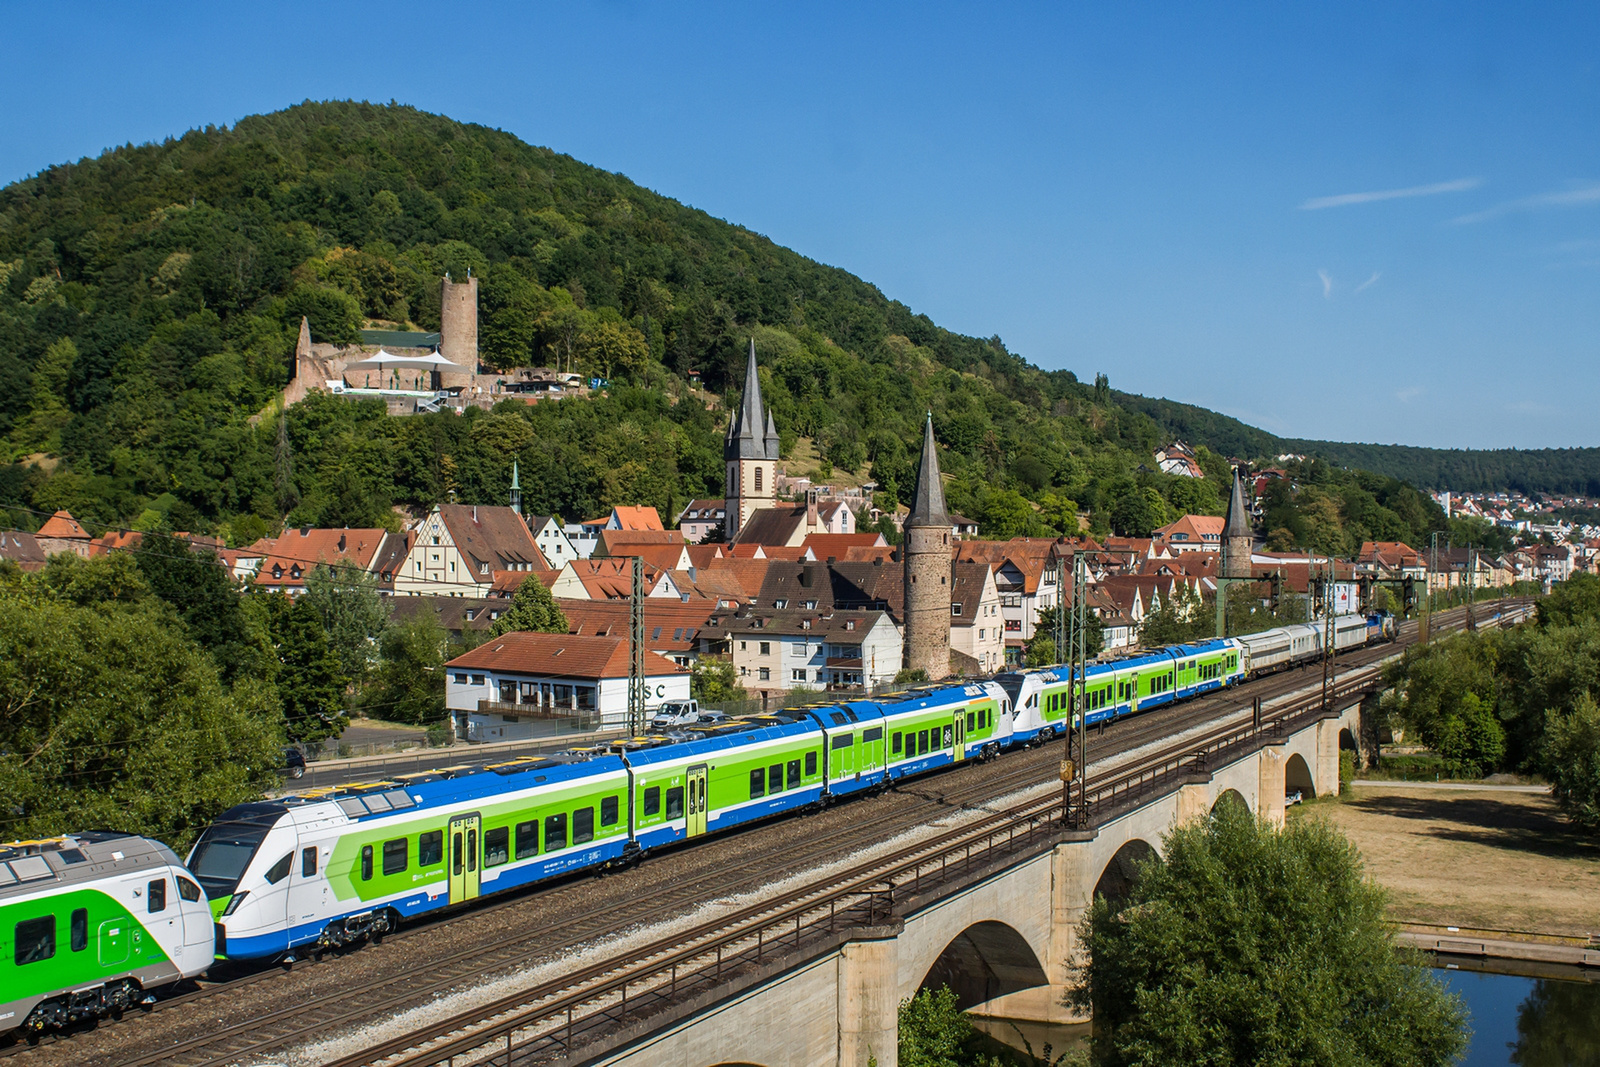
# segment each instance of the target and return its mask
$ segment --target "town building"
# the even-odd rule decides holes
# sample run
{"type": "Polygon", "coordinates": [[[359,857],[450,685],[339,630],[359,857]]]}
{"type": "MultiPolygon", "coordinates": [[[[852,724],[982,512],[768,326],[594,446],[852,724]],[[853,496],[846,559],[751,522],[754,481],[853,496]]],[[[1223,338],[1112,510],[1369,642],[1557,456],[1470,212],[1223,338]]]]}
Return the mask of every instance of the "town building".
{"type": "Polygon", "coordinates": [[[510,506],[437,505],[415,530],[416,536],[405,561],[394,580],[395,595],[438,595],[477,598],[486,596],[493,584],[495,571],[543,571],[549,568],[526,524],[510,506]]]}
{"type": "Polygon", "coordinates": [[[1222,517],[1195,515],[1184,515],[1174,522],[1152,531],[1152,541],[1162,546],[1174,555],[1189,552],[1217,552],[1221,549],[1225,521],[1222,517]]]}
{"type": "Polygon", "coordinates": [[[318,567],[348,564],[365,573],[371,573],[390,537],[404,543],[405,536],[392,534],[380,528],[336,529],[304,527],[288,530],[268,543],[260,564],[253,575],[252,589],[265,593],[282,593],[297,597],[305,592],[307,578],[318,567]]]}
{"type": "Polygon", "coordinates": [[[554,516],[536,515],[528,517],[527,524],[536,545],[550,567],[558,569],[571,559],[587,558],[578,553],[566,533],[560,519],[554,516]]]}
{"type": "Polygon", "coordinates": [[[687,542],[698,543],[704,541],[715,532],[725,529],[726,513],[726,500],[722,498],[692,499],[677,516],[675,522],[687,542]]]}
{"type": "Polygon", "coordinates": [[[792,690],[872,688],[890,684],[901,667],[903,655],[902,637],[886,611],[769,610],[759,608],[719,617],[718,623],[741,686],[767,708],[782,700],[792,690]]]}
{"type": "MultiPolygon", "coordinates": [[[[577,730],[600,730],[624,727],[628,722],[629,674],[629,643],[626,638],[519,632],[499,636],[446,663],[446,706],[454,718],[458,736],[470,741],[522,740],[577,730]]],[[[651,651],[644,655],[645,710],[647,714],[664,702],[688,700],[690,693],[690,673],[651,651]]]]}

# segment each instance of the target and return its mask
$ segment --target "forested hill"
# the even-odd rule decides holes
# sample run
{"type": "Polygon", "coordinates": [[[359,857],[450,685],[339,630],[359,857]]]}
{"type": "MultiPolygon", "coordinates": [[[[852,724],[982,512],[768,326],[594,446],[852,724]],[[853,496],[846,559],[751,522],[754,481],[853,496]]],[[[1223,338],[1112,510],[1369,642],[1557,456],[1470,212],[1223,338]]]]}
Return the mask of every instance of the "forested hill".
{"type": "MultiPolygon", "coordinates": [[[[0,508],[23,529],[63,506],[95,531],[117,525],[219,533],[236,545],[289,524],[395,525],[395,506],[505,501],[512,457],[519,460],[527,510],[586,518],[617,502],[651,504],[670,517],[691,497],[722,494],[722,411],[753,336],[786,456],[802,438],[832,469],[874,478],[891,493],[909,491],[923,411],[933,411],[952,507],[980,520],[990,535],[1076,531],[1082,512],[1099,532],[1142,533],[1186,511],[1220,513],[1227,470],[1217,453],[1201,450],[1207,479],[1171,478],[1149,469],[1151,451],[1166,434],[1151,418],[1066,371],[1041,372],[1000,342],[951,334],[847,272],[815,263],[756,234],[509,134],[405,108],[343,102],[311,104],[51,168],[0,193],[0,508]],[[350,341],[364,325],[438,328],[440,275],[480,278],[480,347],[487,363],[557,363],[613,382],[603,395],[485,411],[391,419],[379,404],[317,395],[280,415],[276,407],[302,314],[319,340],[350,341]],[[701,373],[706,394],[687,387],[690,370],[701,373]]],[[[1278,538],[1352,550],[1366,536],[1413,540],[1444,521],[1430,501],[1396,479],[1319,472],[1304,498],[1276,506],[1278,538]]]]}
{"type": "Polygon", "coordinates": [[[1600,496],[1600,448],[1462,450],[1409,446],[1334,442],[1280,437],[1209,409],[1165,399],[1113,392],[1120,406],[1148,415],[1168,435],[1205,444],[1230,456],[1261,457],[1290,453],[1315,456],[1337,466],[1364,469],[1425,488],[1464,491],[1516,490],[1530,495],[1565,494],[1600,496]]]}

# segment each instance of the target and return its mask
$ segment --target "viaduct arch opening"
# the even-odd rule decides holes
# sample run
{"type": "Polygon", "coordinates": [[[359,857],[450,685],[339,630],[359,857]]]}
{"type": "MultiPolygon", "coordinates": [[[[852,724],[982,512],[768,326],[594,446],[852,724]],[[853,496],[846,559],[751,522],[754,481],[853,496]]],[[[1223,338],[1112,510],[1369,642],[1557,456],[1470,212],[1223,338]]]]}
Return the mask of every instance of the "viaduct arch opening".
{"type": "Polygon", "coordinates": [[[1249,812],[1250,808],[1247,799],[1238,790],[1230,788],[1223,791],[1217,798],[1213,804],[1211,810],[1215,811],[1225,805],[1232,804],[1237,805],[1249,812]]]}
{"type": "Polygon", "coordinates": [[[1159,854],[1148,842],[1137,838],[1124,843],[1111,858],[1096,884],[1091,899],[1104,896],[1113,904],[1117,904],[1128,896],[1136,879],[1139,864],[1152,858],[1159,859],[1159,854]]]}
{"type": "Polygon", "coordinates": [[[1049,979],[1035,953],[1020,933],[1005,923],[989,920],[970,926],[948,944],[932,964],[918,991],[949,987],[956,996],[961,1011],[1001,996],[1049,983],[1049,979]]]}
{"type": "Polygon", "coordinates": [[[1312,799],[1318,795],[1312,773],[1305,759],[1298,752],[1289,756],[1284,768],[1285,795],[1289,795],[1297,791],[1301,793],[1304,799],[1312,799]]]}

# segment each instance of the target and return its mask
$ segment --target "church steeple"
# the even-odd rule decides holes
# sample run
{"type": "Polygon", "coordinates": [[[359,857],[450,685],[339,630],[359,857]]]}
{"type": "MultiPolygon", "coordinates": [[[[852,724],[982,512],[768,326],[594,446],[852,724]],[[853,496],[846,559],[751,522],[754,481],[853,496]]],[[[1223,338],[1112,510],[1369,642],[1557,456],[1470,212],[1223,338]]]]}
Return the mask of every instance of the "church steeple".
{"type": "Polygon", "coordinates": [[[771,411],[763,405],[753,337],[749,344],[744,390],[740,404],[730,419],[725,444],[725,530],[730,542],[736,539],[741,528],[755,509],[773,506],[776,475],[776,462],[779,457],[779,438],[771,411]]]}
{"type": "Polygon", "coordinates": [[[521,506],[518,462],[514,457],[513,468],[513,474],[510,487],[510,507],[516,514],[521,515],[521,506]]]}
{"type": "Polygon", "coordinates": [[[1251,577],[1251,557],[1253,549],[1253,533],[1251,527],[1249,511],[1245,501],[1243,481],[1240,471],[1236,468],[1233,473],[1233,479],[1223,534],[1220,574],[1225,579],[1247,579],[1251,577]]]}

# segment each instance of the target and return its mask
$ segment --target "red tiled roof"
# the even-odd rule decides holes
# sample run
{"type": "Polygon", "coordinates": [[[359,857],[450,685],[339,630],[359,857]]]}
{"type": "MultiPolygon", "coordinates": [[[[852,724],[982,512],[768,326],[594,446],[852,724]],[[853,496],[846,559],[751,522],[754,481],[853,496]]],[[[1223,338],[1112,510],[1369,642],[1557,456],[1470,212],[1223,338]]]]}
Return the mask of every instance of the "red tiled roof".
{"type": "MultiPolygon", "coordinates": [[[[541,676],[585,679],[626,678],[629,672],[629,641],[625,638],[567,635],[517,631],[495,638],[445,664],[448,669],[467,668],[541,676]]],[[[650,676],[688,673],[672,662],[653,652],[644,653],[645,674],[650,676]]]]}
{"type": "Polygon", "coordinates": [[[64,509],[55,512],[40,528],[34,536],[40,538],[74,539],[89,540],[89,535],[77,521],[64,509]]]}
{"type": "Polygon", "coordinates": [[[622,530],[644,531],[648,530],[662,531],[664,528],[658,513],[654,507],[646,506],[618,506],[613,509],[613,514],[622,530]]]}
{"type": "Polygon", "coordinates": [[[810,549],[815,558],[824,560],[830,557],[843,560],[852,547],[867,547],[886,546],[887,542],[880,532],[848,534],[809,534],[802,543],[805,548],[810,549]]]}
{"type": "Polygon", "coordinates": [[[507,564],[528,563],[535,572],[549,568],[522,516],[507,506],[440,505],[440,520],[446,525],[456,548],[468,559],[467,575],[476,583],[491,584],[491,572],[496,569],[518,569],[507,564]],[[488,563],[489,571],[480,569],[488,563]]]}
{"type": "Polygon", "coordinates": [[[274,541],[254,579],[258,585],[300,584],[309,572],[321,563],[333,564],[347,561],[367,571],[388,533],[379,528],[345,529],[304,528],[288,530],[274,541]]]}

